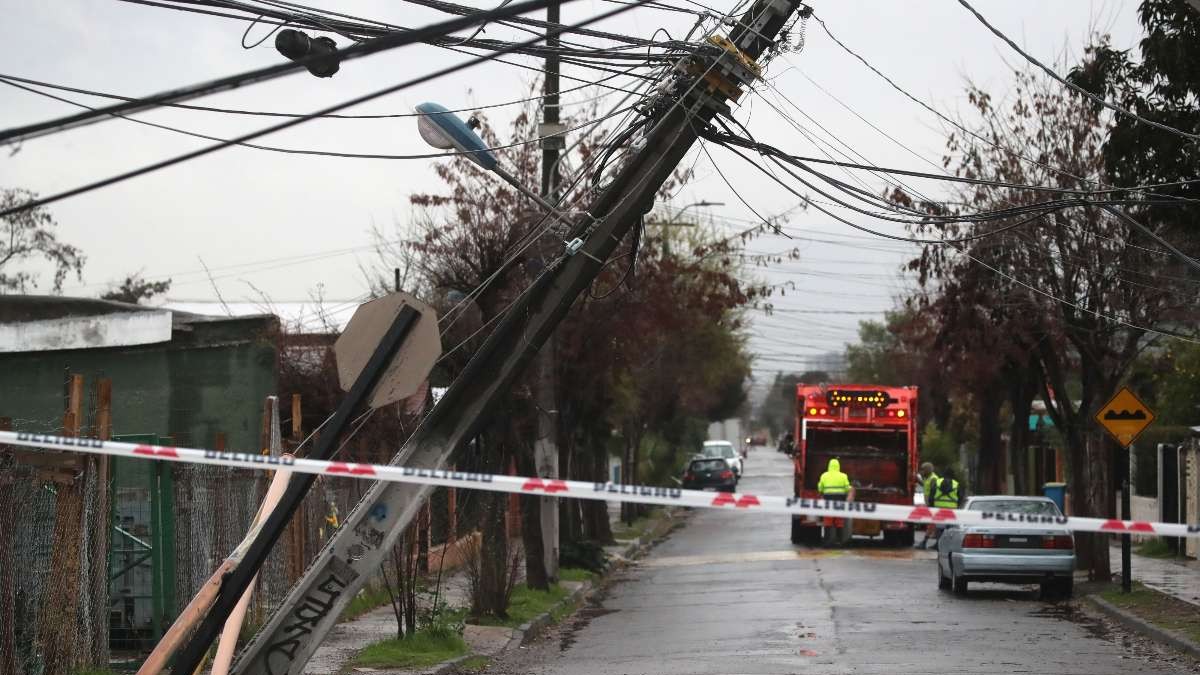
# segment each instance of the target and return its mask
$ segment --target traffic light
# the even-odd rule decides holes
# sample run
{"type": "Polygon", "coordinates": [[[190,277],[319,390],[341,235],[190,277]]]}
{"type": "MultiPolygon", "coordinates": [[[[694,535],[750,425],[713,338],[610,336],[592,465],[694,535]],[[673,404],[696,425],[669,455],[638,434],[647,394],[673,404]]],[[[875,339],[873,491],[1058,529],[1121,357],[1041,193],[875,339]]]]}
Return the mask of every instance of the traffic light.
{"type": "Polygon", "coordinates": [[[292,61],[299,61],[306,58],[325,56],[329,58],[318,58],[306,64],[308,71],[316,77],[331,77],[338,71],[340,66],[339,59],[335,56],[337,49],[337,45],[331,38],[322,36],[314,38],[300,31],[289,29],[283,29],[276,35],[275,46],[280,53],[292,61]]]}

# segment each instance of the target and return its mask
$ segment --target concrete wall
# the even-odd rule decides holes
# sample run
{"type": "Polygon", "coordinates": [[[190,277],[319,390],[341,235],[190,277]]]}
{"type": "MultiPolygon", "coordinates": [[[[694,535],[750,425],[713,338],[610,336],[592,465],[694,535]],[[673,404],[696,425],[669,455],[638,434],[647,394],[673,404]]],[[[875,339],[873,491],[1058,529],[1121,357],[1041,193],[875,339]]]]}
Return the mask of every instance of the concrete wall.
{"type": "Polygon", "coordinates": [[[142,346],[13,353],[0,353],[0,416],[12,417],[16,430],[52,432],[61,428],[64,386],[68,373],[83,374],[89,389],[96,378],[111,377],[113,384],[113,434],[149,433],[173,437],[176,444],[210,447],[219,431],[227,434],[229,448],[254,450],[258,444],[263,398],[276,390],[276,349],[274,339],[277,323],[273,316],[176,324],[170,342],[142,346]]]}

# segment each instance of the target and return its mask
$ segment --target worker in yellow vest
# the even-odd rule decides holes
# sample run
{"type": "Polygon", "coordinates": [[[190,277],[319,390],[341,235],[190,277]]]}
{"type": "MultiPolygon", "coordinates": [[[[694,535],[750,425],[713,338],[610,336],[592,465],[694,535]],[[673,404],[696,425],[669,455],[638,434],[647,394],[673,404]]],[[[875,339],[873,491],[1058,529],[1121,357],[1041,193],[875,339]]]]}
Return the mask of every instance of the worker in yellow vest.
{"type": "MultiPolygon", "coordinates": [[[[954,476],[953,468],[946,468],[943,476],[937,480],[931,497],[930,506],[935,508],[960,509],[965,501],[965,490],[960,489],[960,485],[954,476]]],[[[947,526],[939,524],[936,528],[935,537],[931,547],[936,549],[940,536],[947,526]]]]}
{"type": "MultiPolygon", "coordinates": [[[[840,463],[838,459],[834,458],[829,460],[828,469],[820,476],[817,487],[819,493],[828,501],[846,501],[852,499],[853,487],[847,475],[840,470],[840,463]]],[[[841,518],[841,527],[837,526],[835,521],[826,525],[824,533],[824,542],[827,546],[836,544],[845,545],[849,543],[851,535],[851,521],[847,518],[841,518]]],[[[825,521],[830,523],[831,519],[825,521]]]]}

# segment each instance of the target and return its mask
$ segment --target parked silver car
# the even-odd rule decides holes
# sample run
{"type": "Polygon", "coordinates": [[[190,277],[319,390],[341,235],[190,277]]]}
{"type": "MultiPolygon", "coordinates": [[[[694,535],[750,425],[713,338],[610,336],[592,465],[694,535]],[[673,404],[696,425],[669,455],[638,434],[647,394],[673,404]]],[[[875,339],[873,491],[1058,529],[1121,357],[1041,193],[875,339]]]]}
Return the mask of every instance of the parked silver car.
{"type": "Polygon", "coordinates": [[[724,459],[737,476],[740,477],[743,469],[743,458],[737,451],[732,443],[728,441],[713,440],[704,442],[701,454],[703,458],[720,458],[724,459]]]}
{"type": "Polygon", "coordinates": [[[996,520],[1008,523],[1027,523],[1028,526],[994,526],[982,525],[950,526],[939,539],[937,550],[938,584],[941,589],[952,588],[956,594],[965,594],[970,581],[1026,584],[1039,582],[1044,597],[1070,597],[1073,592],[1073,576],[1075,565],[1074,541],[1069,531],[1063,529],[1064,518],[1054,501],[1044,497],[998,496],[979,496],[968,499],[965,508],[972,511],[983,511],[996,520]]]}

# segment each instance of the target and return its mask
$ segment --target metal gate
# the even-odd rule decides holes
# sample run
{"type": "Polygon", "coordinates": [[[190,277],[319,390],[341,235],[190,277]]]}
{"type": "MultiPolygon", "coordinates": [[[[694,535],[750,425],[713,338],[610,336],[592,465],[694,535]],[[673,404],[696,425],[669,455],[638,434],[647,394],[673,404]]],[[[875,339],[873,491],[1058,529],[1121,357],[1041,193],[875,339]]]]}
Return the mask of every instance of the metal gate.
{"type": "MultiPolygon", "coordinates": [[[[115,650],[140,650],[152,647],[174,619],[176,610],[175,593],[174,498],[172,468],[168,462],[113,457],[111,473],[111,516],[112,530],[109,565],[110,627],[110,647],[115,650]]],[[[114,436],[115,441],[171,446],[171,439],[149,434],[114,436]]]]}

